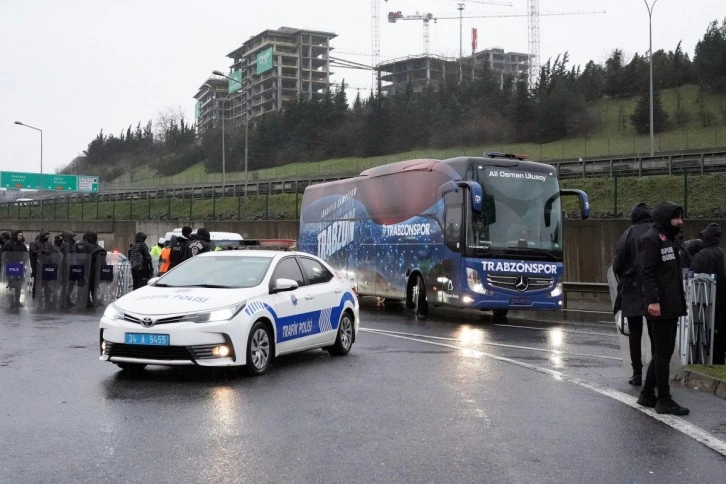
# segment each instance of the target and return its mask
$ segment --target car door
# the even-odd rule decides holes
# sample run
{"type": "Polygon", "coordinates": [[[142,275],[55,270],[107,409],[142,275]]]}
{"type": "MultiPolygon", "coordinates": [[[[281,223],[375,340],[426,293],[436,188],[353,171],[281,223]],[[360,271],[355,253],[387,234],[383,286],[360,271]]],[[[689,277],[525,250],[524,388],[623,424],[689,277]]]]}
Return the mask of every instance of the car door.
{"type": "Polygon", "coordinates": [[[280,259],[273,271],[271,284],[274,286],[275,281],[280,278],[295,280],[299,287],[293,290],[279,292],[271,294],[272,303],[275,312],[276,342],[278,354],[292,351],[311,345],[310,341],[317,327],[315,318],[316,308],[314,298],[309,296],[303,272],[294,256],[290,255],[280,259]]]}
{"type": "Polygon", "coordinates": [[[319,311],[317,318],[318,333],[314,339],[319,344],[333,344],[336,337],[338,325],[340,319],[341,301],[343,294],[342,284],[325,266],[311,257],[297,256],[307,281],[305,296],[311,299],[315,308],[319,311]]]}

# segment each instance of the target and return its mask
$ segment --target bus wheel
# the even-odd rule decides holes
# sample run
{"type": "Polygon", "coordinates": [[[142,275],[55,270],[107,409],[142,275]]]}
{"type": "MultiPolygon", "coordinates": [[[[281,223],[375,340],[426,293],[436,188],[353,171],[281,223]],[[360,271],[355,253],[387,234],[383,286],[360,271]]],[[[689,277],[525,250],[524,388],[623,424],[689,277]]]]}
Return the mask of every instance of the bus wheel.
{"type": "Polygon", "coordinates": [[[506,318],[508,311],[507,309],[494,309],[492,311],[495,318],[506,318]]]}
{"type": "Polygon", "coordinates": [[[410,306],[414,311],[417,316],[426,316],[428,313],[428,304],[426,298],[426,293],[424,281],[420,274],[415,277],[415,283],[410,286],[411,290],[410,299],[410,306]]]}

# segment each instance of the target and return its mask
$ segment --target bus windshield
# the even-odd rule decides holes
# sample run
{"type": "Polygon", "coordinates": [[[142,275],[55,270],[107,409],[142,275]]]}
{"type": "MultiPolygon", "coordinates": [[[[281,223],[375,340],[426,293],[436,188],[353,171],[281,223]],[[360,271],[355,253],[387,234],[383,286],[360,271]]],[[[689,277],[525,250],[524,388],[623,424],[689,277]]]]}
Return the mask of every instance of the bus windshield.
{"type": "Polygon", "coordinates": [[[508,258],[526,257],[530,259],[538,259],[558,261],[562,259],[562,243],[561,210],[558,181],[554,173],[546,171],[532,171],[512,166],[505,167],[493,166],[478,166],[474,164],[472,178],[480,184],[483,190],[483,207],[480,213],[468,210],[467,237],[467,252],[473,255],[508,258]]]}

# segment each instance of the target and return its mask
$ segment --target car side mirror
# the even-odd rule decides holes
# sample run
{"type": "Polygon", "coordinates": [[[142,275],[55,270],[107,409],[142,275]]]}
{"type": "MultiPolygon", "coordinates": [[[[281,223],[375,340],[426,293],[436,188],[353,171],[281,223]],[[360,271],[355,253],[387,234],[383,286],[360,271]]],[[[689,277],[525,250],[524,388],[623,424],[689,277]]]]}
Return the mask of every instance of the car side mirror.
{"type": "Polygon", "coordinates": [[[271,288],[271,293],[275,293],[280,292],[293,290],[298,288],[298,282],[293,280],[282,278],[277,278],[271,288]]]}

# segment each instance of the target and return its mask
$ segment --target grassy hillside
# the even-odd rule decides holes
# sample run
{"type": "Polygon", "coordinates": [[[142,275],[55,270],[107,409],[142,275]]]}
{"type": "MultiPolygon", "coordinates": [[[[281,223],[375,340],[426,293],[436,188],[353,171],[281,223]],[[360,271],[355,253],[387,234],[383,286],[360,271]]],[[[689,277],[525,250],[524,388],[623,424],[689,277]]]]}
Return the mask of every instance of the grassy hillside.
{"type": "MultiPolygon", "coordinates": [[[[637,102],[635,98],[621,99],[602,99],[596,102],[591,111],[596,126],[590,137],[574,138],[544,144],[530,143],[493,143],[485,146],[467,147],[456,147],[445,149],[424,149],[371,158],[352,158],[333,159],[317,162],[294,162],[274,168],[250,171],[248,175],[250,180],[259,179],[315,176],[319,174],[331,174],[354,175],[367,168],[396,161],[417,158],[430,158],[443,159],[458,156],[480,156],[486,151],[496,151],[526,153],[532,159],[545,161],[584,157],[649,153],[650,147],[649,135],[638,135],[631,125],[629,119],[637,102]]],[[[697,86],[689,85],[674,89],[664,90],[661,94],[662,103],[671,120],[671,126],[668,131],[655,135],[655,151],[677,151],[726,146],[726,96],[709,93],[700,94],[697,86]]],[[[161,177],[147,167],[128,173],[110,182],[109,186],[121,187],[140,186],[178,185],[207,182],[222,182],[222,173],[205,173],[202,161],[176,175],[161,177]]],[[[231,182],[244,180],[244,172],[226,172],[225,180],[231,182]]]]}

